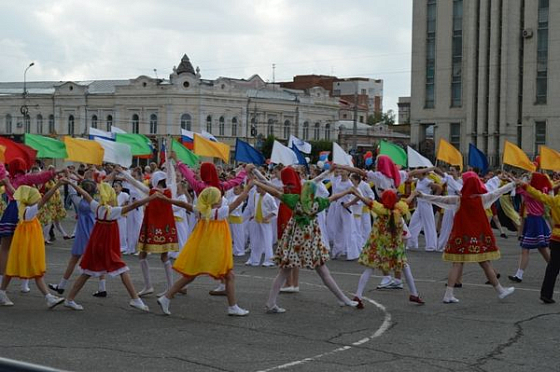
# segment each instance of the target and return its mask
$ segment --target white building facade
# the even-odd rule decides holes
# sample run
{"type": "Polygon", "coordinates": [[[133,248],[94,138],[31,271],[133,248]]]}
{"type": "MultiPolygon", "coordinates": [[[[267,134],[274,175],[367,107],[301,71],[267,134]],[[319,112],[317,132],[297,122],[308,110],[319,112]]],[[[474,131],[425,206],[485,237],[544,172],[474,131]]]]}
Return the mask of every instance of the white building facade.
{"type": "Polygon", "coordinates": [[[224,142],[233,144],[238,137],[254,142],[256,137],[262,138],[271,135],[284,140],[292,134],[306,140],[336,139],[334,124],[338,118],[339,100],[328,96],[329,92],[319,87],[305,91],[282,88],[273,84],[267,84],[257,74],[249,79],[220,78],[213,80],[202,79],[198,68],[194,69],[186,54],[167,80],[144,76],[123,80],[72,81],[60,82],[27,82],[25,86],[27,93],[23,93],[23,83],[0,83],[0,135],[19,135],[26,133],[85,136],[89,127],[109,131],[113,125],[130,133],[140,133],[150,136],[181,135],[181,128],[197,132],[205,129],[224,142]]]}
{"type": "Polygon", "coordinates": [[[426,131],[433,128],[435,145],[442,138],[448,140],[464,154],[468,153],[468,146],[471,142],[488,155],[490,162],[495,165],[500,164],[505,139],[519,146],[530,156],[537,154],[540,144],[560,149],[560,145],[560,101],[560,84],[555,83],[560,79],[560,1],[541,0],[414,0],[413,5],[411,108],[411,143],[420,148],[430,140],[426,138],[426,131]]]}

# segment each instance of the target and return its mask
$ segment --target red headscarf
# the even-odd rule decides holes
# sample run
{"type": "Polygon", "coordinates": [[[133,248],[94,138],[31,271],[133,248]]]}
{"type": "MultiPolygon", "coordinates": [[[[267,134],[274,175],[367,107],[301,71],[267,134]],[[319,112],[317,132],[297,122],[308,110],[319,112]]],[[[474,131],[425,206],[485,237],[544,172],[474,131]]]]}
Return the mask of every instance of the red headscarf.
{"type": "Polygon", "coordinates": [[[221,184],[219,180],[216,168],[213,163],[205,162],[201,164],[200,171],[200,177],[202,181],[206,183],[207,186],[215,187],[222,190],[221,184]]]}
{"type": "Polygon", "coordinates": [[[397,195],[395,191],[391,189],[386,189],[381,195],[381,202],[385,208],[389,210],[393,210],[398,200],[398,199],[397,195]]]}
{"type": "Polygon", "coordinates": [[[8,168],[9,172],[12,177],[16,176],[19,173],[25,174],[27,167],[27,165],[24,159],[18,157],[11,160],[8,164],[8,168]]]}
{"type": "Polygon", "coordinates": [[[475,172],[469,171],[462,175],[463,182],[463,186],[461,192],[461,198],[465,198],[469,197],[473,195],[478,195],[487,193],[487,189],[478,176],[475,172]]]}
{"type": "Polygon", "coordinates": [[[544,193],[548,193],[552,188],[552,184],[547,176],[541,173],[534,172],[532,175],[530,185],[534,188],[544,193]]]}
{"type": "Polygon", "coordinates": [[[298,173],[291,167],[287,167],[281,170],[281,180],[284,186],[284,193],[289,194],[301,194],[301,190],[302,188],[301,184],[301,180],[298,173]]]}
{"type": "Polygon", "coordinates": [[[401,182],[399,170],[390,157],[386,155],[379,155],[377,158],[376,169],[384,175],[394,180],[395,187],[399,187],[401,182]]]}

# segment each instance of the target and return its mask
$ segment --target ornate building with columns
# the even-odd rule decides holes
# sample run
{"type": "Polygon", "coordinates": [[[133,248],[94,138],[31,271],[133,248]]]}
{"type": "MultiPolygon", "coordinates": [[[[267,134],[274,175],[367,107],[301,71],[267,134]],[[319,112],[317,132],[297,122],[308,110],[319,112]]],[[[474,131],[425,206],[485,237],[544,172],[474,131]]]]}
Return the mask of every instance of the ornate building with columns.
{"type": "Polygon", "coordinates": [[[139,133],[154,137],[166,135],[180,135],[181,128],[197,132],[206,130],[224,142],[233,144],[238,137],[253,142],[269,135],[286,140],[291,134],[306,140],[336,140],[338,135],[335,124],[339,113],[339,100],[329,96],[329,92],[319,86],[304,90],[282,88],[276,84],[265,83],[257,74],[245,80],[221,77],[214,80],[202,79],[199,67],[195,69],[185,54],[178,67],[174,68],[168,79],[161,79],[143,76],[131,79],[110,80],[40,82],[0,82],[0,134],[17,136],[26,133],[57,135],[86,136],[89,127],[109,131],[113,125],[130,133],[139,133]]]}

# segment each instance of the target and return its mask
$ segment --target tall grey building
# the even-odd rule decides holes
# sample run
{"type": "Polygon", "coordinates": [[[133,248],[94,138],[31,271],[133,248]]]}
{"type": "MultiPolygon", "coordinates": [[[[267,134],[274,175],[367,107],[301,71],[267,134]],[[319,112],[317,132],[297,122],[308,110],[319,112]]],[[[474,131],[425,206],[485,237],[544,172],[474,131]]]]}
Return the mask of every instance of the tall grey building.
{"type": "Polygon", "coordinates": [[[411,143],[422,149],[432,150],[441,137],[446,139],[467,155],[470,142],[487,154],[491,163],[495,165],[500,163],[505,139],[519,146],[530,156],[537,155],[539,144],[560,149],[560,51],[560,1],[538,0],[413,0],[413,21],[411,107],[411,143]],[[426,136],[433,131],[433,140],[426,136]]]}

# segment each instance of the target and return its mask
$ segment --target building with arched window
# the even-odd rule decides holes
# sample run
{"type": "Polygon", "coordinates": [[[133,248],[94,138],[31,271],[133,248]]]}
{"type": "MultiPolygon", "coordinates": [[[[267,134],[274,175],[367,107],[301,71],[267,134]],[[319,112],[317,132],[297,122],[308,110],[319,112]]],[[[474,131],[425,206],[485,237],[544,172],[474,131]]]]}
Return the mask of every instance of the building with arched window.
{"type": "Polygon", "coordinates": [[[89,127],[110,131],[113,126],[130,133],[139,133],[154,137],[170,134],[178,137],[183,129],[196,132],[208,131],[225,143],[234,144],[237,137],[255,143],[257,136],[274,135],[281,140],[287,140],[290,135],[308,139],[325,139],[326,125],[331,122],[330,136],[336,137],[332,124],[339,118],[339,100],[330,96],[328,91],[321,87],[302,90],[285,88],[277,84],[267,83],[256,74],[246,79],[221,77],[216,79],[204,79],[199,68],[194,68],[186,54],[166,78],[157,78],[143,75],[135,78],[118,80],[50,81],[26,81],[28,116],[26,121],[20,112],[23,82],[0,82],[0,128],[0,135],[22,135],[25,131],[57,135],[86,135],[89,127]],[[313,134],[310,138],[310,123],[319,124],[318,135],[313,134]],[[43,118],[49,123],[43,128],[43,118]]]}

